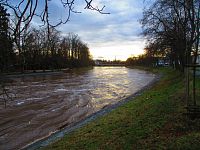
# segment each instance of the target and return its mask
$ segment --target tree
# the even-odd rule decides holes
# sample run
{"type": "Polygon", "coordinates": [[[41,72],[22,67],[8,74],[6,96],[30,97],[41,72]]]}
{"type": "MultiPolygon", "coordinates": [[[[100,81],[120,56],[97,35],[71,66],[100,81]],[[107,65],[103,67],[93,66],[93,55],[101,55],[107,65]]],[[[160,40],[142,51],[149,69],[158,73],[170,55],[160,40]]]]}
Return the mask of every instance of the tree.
{"type": "Polygon", "coordinates": [[[13,58],[12,41],[9,30],[9,14],[8,14],[6,9],[0,4],[0,42],[0,71],[3,72],[8,71],[9,67],[14,64],[12,62],[13,58]]]}
{"type": "Polygon", "coordinates": [[[70,67],[77,67],[86,66],[90,65],[90,61],[89,49],[87,46],[87,44],[83,43],[77,34],[71,33],[64,37],[61,36],[59,31],[58,31],[53,27],[52,26],[49,33],[47,28],[43,28],[39,30],[34,28],[31,28],[27,33],[25,37],[22,38],[24,39],[23,46],[23,52],[25,63],[26,61],[25,68],[27,70],[31,70],[35,71],[38,69],[60,69],[70,67]]]}
{"type": "Polygon", "coordinates": [[[7,12],[7,10],[0,4],[0,100],[3,100],[6,108],[6,104],[8,99],[12,99],[9,94],[9,93],[8,89],[5,88],[3,75],[1,73],[6,72],[9,70],[11,65],[13,65],[12,61],[13,59],[12,42],[12,40],[9,31],[9,18],[8,20],[9,15],[7,12]]]}
{"type": "Polygon", "coordinates": [[[90,62],[91,60],[89,52],[89,48],[88,48],[87,44],[83,43],[77,34],[71,33],[70,33],[65,37],[64,37],[61,43],[61,48],[63,52],[63,53],[68,60],[69,66],[72,67],[76,67],[87,66],[91,65],[90,62]]]}
{"type": "Polygon", "coordinates": [[[145,10],[143,18],[141,22],[144,28],[144,34],[147,38],[150,44],[148,47],[152,47],[152,44],[157,46],[156,47],[155,51],[161,51],[167,54],[174,61],[176,69],[184,70],[184,66],[189,63],[193,63],[192,62],[192,52],[196,58],[198,49],[199,41],[199,27],[200,17],[199,19],[200,7],[199,0],[156,0],[149,8],[145,10]]]}

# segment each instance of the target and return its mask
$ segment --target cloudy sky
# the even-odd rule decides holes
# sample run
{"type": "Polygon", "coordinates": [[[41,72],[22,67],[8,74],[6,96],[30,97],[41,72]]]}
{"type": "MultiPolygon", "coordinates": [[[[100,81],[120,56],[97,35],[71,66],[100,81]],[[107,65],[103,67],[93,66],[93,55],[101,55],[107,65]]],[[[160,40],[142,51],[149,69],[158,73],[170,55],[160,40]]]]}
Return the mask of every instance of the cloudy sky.
{"type": "MultiPolygon", "coordinates": [[[[93,0],[93,6],[97,6],[100,8],[106,6],[103,12],[108,12],[111,14],[101,14],[95,11],[88,10],[84,10],[85,4],[84,0],[77,0],[75,6],[74,10],[80,11],[83,13],[73,14],[71,16],[70,21],[66,24],[59,26],[58,28],[63,34],[67,34],[68,32],[72,32],[76,33],[80,36],[82,40],[88,44],[91,53],[94,59],[100,58],[109,59],[119,59],[126,60],[129,56],[133,55],[137,55],[143,53],[145,42],[140,34],[142,30],[140,25],[139,20],[142,16],[143,4],[143,0],[125,0],[121,1],[115,0],[93,0]]],[[[50,12],[53,17],[53,21],[59,20],[61,16],[63,19],[66,15],[66,11],[63,10],[61,5],[58,0],[52,0],[51,3],[50,12]]]]}
{"type": "MultiPolygon", "coordinates": [[[[98,59],[99,58],[112,60],[116,58],[117,59],[126,60],[129,56],[133,55],[137,55],[143,53],[145,42],[141,35],[142,29],[139,21],[142,17],[142,13],[144,6],[144,0],[93,0],[92,6],[96,7],[97,6],[100,8],[105,5],[104,12],[107,12],[111,14],[101,14],[97,11],[87,10],[84,9],[85,5],[85,0],[75,0],[74,9],[82,13],[77,13],[71,14],[70,21],[65,24],[56,28],[64,35],[72,32],[78,34],[83,41],[88,44],[91,53],[94,59],[98,59]]],[[[63,8],[59,0],[51,0],[49,4],[50,14],[51,23],[56,24],[61,18],[65,19],[67,15],[67,10],[63,8]]],[[[39,18],[33,20],[32,24],[38,24],[39,18]]],[[[41,9],[44,5],[43,1],[39,1],[41,9]]],[[[14,3],[17,1],[13,1],[14,3]]]]}

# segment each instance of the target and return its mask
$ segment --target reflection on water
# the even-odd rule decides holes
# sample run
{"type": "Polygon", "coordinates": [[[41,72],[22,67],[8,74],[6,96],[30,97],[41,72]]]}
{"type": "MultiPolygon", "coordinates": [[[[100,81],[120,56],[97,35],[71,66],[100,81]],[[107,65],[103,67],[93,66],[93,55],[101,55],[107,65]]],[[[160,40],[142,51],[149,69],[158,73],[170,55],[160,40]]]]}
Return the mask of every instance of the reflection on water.
{"type": "Polygon", "coordinates": [[[94,69],[85,71],[60,74],[51,76],[38,76],[19,78],[15,78],[9,86],[10,91],[16,95],[13,102],[9,102],[7,109],[0,108],[0,149],[7,149],[18,148],[37,139],[48,135],[64,126],[72,124],[101,109],[107,106],[115,103],[134,93],[152,81],[154,75],[143,71],[121,67],[95,67],[94,69]]]}

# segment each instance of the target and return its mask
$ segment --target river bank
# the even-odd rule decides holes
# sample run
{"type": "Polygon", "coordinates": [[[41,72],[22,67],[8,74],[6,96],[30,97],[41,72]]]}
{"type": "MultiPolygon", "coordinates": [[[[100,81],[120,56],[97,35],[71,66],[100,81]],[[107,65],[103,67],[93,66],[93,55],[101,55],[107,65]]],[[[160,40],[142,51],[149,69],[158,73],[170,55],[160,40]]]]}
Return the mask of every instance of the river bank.
{"type": "MultiPolygon", "coordinates": [[[[144,91],[141,95],[139,95],[132,100],[107,114],[79,129],[69,134],[65,135],[65,137],[43,149],[194,149],[198,149],[200,145],[200,132],[199,128],[200,120],[198,119],[192,120],[184,115],[185,111],[184,90],[184,79],[182,73],[166,68],[161,69],[154,69],[153,72],[161,72],[163,75],[159,82],[149,89],[144,91]]],[[[200,90],[199,78],[198,80],[197,91],[200,90]]]]}
{"type": "MultiPolygon", "coordinates": [[[[157,82],[158,82],[162,75],[161,74],[157,74],[153,80],[145,86],[139,90],[135,93],[124,99],[116,103],[117,104],[108,105],[99,111],[96,111],[98,112],[92,114],[86,118],[80,121],[75,124],[73,124],[70,126],[65,127],[62,129],[56,132],[50,136],[49,136],[45,138],[37,140],[39,141],[35,141],[32,143],[27,145],[22,149],[27,149],[32,150],[47,146],[52,143],[64,137],[65,134],[68,134],[84,126],[90,122],[95,120],[99,118],[100,117],[104,116],[104,115],[109,113],[119,107],[123,105],[131,100],[132,100],[136,97],[140,95],[146,90],[150,88],[157,82]]],[[[156,73],[157,72],[151,71],[152,73],[156,73]]],[[[134,69],[133,67],[132,69],[134,69]]],[[[147,71],[149,71],[148,69],[147,71]]]]}

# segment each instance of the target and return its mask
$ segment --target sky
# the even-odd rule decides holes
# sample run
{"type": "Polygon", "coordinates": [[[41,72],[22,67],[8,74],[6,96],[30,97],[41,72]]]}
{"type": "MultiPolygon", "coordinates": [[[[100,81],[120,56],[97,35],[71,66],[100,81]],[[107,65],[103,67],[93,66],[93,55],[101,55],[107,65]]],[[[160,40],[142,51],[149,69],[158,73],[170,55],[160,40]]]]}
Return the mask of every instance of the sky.
{"type": "MultiPolygon", "coordinates": [[[[141,35],[142,28],[139,21],[142,17],[142,12],[144,7],[143,0],[125,0],[121,1],[115,0],[93,0],[93,6],[97,6],[100,8],[105,5],[104,12],[111,14],[101,14],[95,11],[82,9],[86,6],[84,0],[77,0],[77,2],[74,6],[74,10],[81,11],[81,13],[71,14],[70,21],[65,24],[58,27],[58,28],[62,33],[64,35],[70,32],[73,32],[79,35],[82,40],[88,44],[91,53],[94,59],[106,59],[112,60],[116,59],[125,60],[129,57],[134,55],[135,56],[143,53],[143,50],[145,45],[145,41],[141,35]]],[[[52,5],[51,14],[55,14],[55,20],[59,20],[61,15],[63,18],[66,16],[66,12],[62,10],[62,6],[60,4],[58,0],[54,0],[52,5]]]]}
{"type": "MultiPolygon", "coordinates": [[[[71,32],[75,33],[79,35],[83,42],[87,43],[94,60],[95,59],[103,59],[112,60],[116,59],[125,60],[132,55],[136,56],[144,52],[145,41],[141,34],[142,28],[139,21],[142,17],[142,12],[144,7],[143,0],[93,0],[92,6],[97,6],[100,8],[106,6],[103,12],[109,13],[111,14],[101,14],[96,11],[88,10],[84,9],[85,5],[85,0],[75,0],[74,9],[82,13],[77,13],[71,14],[70,21],[65,24],[58,27],[57,28],[63,36],[71,32]]],[[[61,18],[65,19],[67,15],[67,10],[63,8],[59,0],[51,0],[49,8],[50,10],[51,22],[55,25],[61,18]]],[[[39,19],[34,19],[32,23],[37,24],[39,19]]],[[[42,6],[42,1],[40,1],[40,2],[42,6]]]]}

